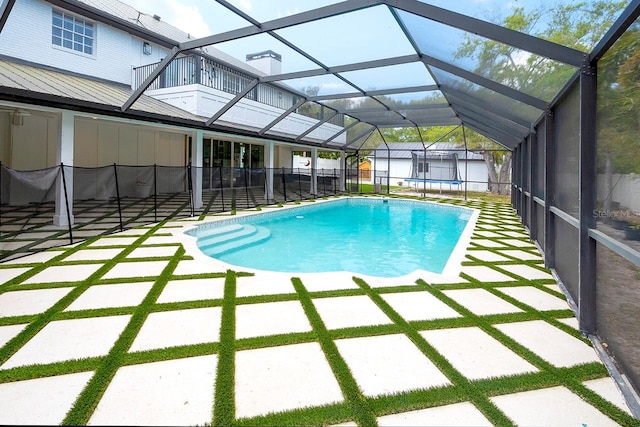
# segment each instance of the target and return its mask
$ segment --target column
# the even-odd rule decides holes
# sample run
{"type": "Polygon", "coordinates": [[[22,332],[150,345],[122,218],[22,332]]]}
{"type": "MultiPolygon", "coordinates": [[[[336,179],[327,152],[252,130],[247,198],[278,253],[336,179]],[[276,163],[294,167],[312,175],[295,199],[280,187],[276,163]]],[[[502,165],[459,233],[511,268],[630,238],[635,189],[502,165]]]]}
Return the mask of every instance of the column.
{"type": "Polygon", "coordinates": [[[597,70],[596,63],[585,62],[581,70],[580,81],[580,205],[579,252],[579,280],[578,317],[580,332],[587,334],[595,334],[596,330],[596,241],[589,236],[589,229],[596,229],[596,220],[593,213],[597,205],[596,199],[597,189],[597,139],[596,135],[597,91],[597,70]]]}
{"type": "Polygon", "coordinates": [[[338,191],[345,191],[346,170],[345,157],[345,153],[344,151],[340,153],[340,164],[341,166],[339,172],[339,182],[338,191]]]}
{"type": "Polygon", "coordinates": [[[545,267],[550,269],[555,267],[555,255],[554,251],[555,241],[555,237],[554,214],[549,210],[555,201],[555,155],[556,147],[553,109],[546,112],[545,123],[545,193],[544,197],[545,201],[545,231],[544,247],[545,267]]]}
{"type": "Polygon", "coordinates": [[[312,196],[317,196],[318,193],[317,188],[317,166],[318,150],[316,146],[311,149],[311,175],[310,192],[312,196]]]}
{"type": "Polygon", "coordinates": [[[200,209],[203,205],[203,148],[203,130],[196,130],[192,135],[191,153],[192,165],[191,163],[192,171],[193,201],[194,209],[200,209]]]}
{"type": "Polygon", "coordinates": [[[275,164],[274,145],[275,145],[273,141],[268,141],[266,149],[266,172],[265,199],[269,201],[274,199],[274,195],[273,191],[274,185],[274,172],[275,164]]]}
{"type": "Polygon", "coordinates": [[[57,181],[56,186],[55,211],[53,221],[55,226],[66,227],[74,224],[73,209],[73,175],[74,153],[74,121],[75,117],[73,112],[64,110],[61,116],[60,136],[56,154],[56,162],[65,166],[60,177],[57,181]]]}
{"type": "Polygon", "coordinates": [[[538,162],[537,155],[539,142],[536,133],[531,133],[529,137],[528,151],[529,163],[529,172],[528,176],[530,196],[528,202],[528,225],[531,236],[536,240],[538,240],[537,220],[537,204],[534,199],[536,191],[536,178],[538,171],[538,162]]]}

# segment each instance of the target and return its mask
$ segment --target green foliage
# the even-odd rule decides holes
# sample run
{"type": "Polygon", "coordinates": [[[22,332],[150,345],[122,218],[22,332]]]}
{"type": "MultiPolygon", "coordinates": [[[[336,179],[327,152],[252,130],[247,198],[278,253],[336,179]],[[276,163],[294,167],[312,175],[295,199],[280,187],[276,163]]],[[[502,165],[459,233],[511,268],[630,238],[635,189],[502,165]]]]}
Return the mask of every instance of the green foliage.
{"type": "MultiPolygon", "coordinates": [[[[318,158],[329,159],[339,159],[341,153],[336,151],[320,151],[319,149],[318,154],[318,158]]],[[[292,151],[293,155],[304,156],[305,156],[309,155],[310,151],[292,151]]]]}
{"type": "MultiPolygon", "coordinates": [[[[533,10],[526,10],[523,6],[514,8],[510,15],[495,21],[500,25],[513,30],[525,33],[585,52],[590,52],[600,40],[626,6],[626,1],[597,0],[593,2],[582,1],[571,3],[542,4],[533,10]]],[[[487,78],[544,100],[551,101],[576,71],[575,68],[546,58],[524,52],[505,44],[469,34],[455,54],[457,59],[475,59],[473,71],[487,78]]],[[[604,136],[612,143],[603,145],[610,160],[613,156],[617,171],[633,169],[637,162],[629,157],[630,145],[621,141],[630,139],[617,131],[604,136]]],[[[623,112],[624,106],[637,105],[638,98],[627,89],[627,99],[632,101],[625,104],[622,93],[611,94],[607,107],[617,106],[612,109],[605,109],[613,122],[622,120],[629,121],[628,116],[639,116],[629,113],[629,109],[623,112]]],[[[527,117],[528,107],[516,104],[508,106],[495,94],[485,89],[478,89],[483,93],[483,99],[491,101],[494,97],[497,105],[503,104],[503,109],[510,108],[510,112],[527,117]]],[[[628,74],[637,85],[638,68],[630,63],[628,74]]],[[[624,92],[625,83],[623,79],[612,86],[610,92],[624,92]]],[[[623,64],[635,56],[629,53],[621,55],[625,60],[614,61],[620,69],[624,69],[623,64]]],[[[637,43],[637,33],[629,38],[637,43]]],[[[607,71],[607,74],[617,74],[617,71],[607,71]]]]}
{"type": "MultiPolygon", "coordinates": [[[[588,53],[602,37],[626,5],[627,1],[614,1],[600,0],[593,2],[543,4],[529,12],[523,7],[514,8],[510,15],[497,23],[509,29],[525,33],[588,53]]],[[[510,87],[545,100],[551,100],[575,72],[575,68],[546,58],[524,52],[511,46],[495,41],[468,35],[456,53],[456,59],[471,58],[476,61],[474,72],[510,87]]]]}
{"type": "Polygon", "coordinates": [[[636,24],[627,30],[605,55],[599,60],[598,73],[598,155],[600,173],[640,173],[640,142],[638,136],[640,132],[640,75],[640,25],[636,24]]]}
{"type": "Polygon", "coordinates": [[[577,3],[559,4],[550,8],[546,15],[549,19],[549,24],[535,35],[542,38],[586,52],[592,50],[627,5],[629,1],[623,0],[614,1],[608,0],[599,0],[592,2],[582,1],[577,3]]]}

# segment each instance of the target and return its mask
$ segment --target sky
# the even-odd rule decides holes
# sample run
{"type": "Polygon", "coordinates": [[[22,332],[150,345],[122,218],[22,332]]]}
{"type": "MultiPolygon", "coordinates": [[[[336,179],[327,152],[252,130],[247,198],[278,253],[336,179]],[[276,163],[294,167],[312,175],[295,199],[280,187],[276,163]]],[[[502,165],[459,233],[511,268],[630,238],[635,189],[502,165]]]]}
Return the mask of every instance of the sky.
{"type": "MultiPolygon", "coordinates": [[[[305,24],[304,32],[297,26],[275,31],[328,67],[412,54],[416,53],[387,7],[381,5],[356,12],[305,24]]],[[[251,24],[212,0],[121,0],[142,12],[154,15],[197,38],[245,27],[251,24]]],[[[260,35],[215,45],[219,49],[241,61],[245,61],[247,55],[271,49],[282,56],[282,72],[286,73],[314,69],[318,66],[267,34],[260,35]]],[[[439,24],[424,26],[424,19],[408,19],[420,30],[417,42],[429,55],[472,71],[475,67],[472,58],[453,58],[464,32],[439,24]]],[[[496,22],[509,15],[514,7],[523,7],[528,10],[557,1],[576,2],[580,0],[423,0],[433,5],[486,20],[496,22]]],[[[264,22],[340,2],[342,0],[228,0],[231,4],[260,22],[264,22]]],[[[354,90],[338,78],[329,75],[297,81],[284,81],[289,85],[300,89],[311,86],[320,86],[322,95],[354,90]]],[[[351,76],[361,89],[367,90],[391,88],[381,86],[393,80],[393,75],[408,74],[400,66],[387,70],[389,78],[355,73],[351,76]]],[[[427,72],[417,73],[413,70],[414,85],[431,85],[433,81],[427,72]]]]}
{"type": "MultiPolygon", "coordinates": [[[[332,18],[319,23],[309,24],[314,30],[312,37],[307,37],[300,47],[317,56],[331,58],[335,63],[325,64],[330,66],[390,56],[398,56],[415,52],[404,41],[399,28],[386,7],[378,6],[357,13],[367,18],[354,20],[349,16],[332,18]],[[339,57],[340,53],[355,49],[339,49],[335,47],[346,44],[357,47],[361,44],[370,46],[374,44],[376,53],[362,53],[360,57],[354,58],[352,52],[343,58],[339,57]],[[323,51],[321,44],[327,46],[323,51]],[[367,22],[366,26],[359,23],[367,22]]],[[[158,15],[165,21],[196,37],[202,37],[248,26],[249,24],[213,0],[122,0],[140,11],[152,15],[158,15]]],[[[230,0],[231,4],[261,22],[267,21],[340,2],[340,0],[230,0]]],[[[241,60],[248,54],[270,49],[275,51],[283,56],[283,72],[299,71],[315,67],[300,58],[292,58],[297,55],[267,36],[261,36],[246,40],[242,40],[215,46],[241,60]]],[[[462,13],[470,14],[485,19],[499,19],[500,15],[518,5],[530,5],[545,0],[513,0],[509,2],[502,0],[431,0],[429,3],[462,13]]],[[[293,37],[298,34],[296,27],[278,31],[280,35],[293,37]]],[[[447,42],[440,33],[438,43],[447,42]]]]}
{"type": "MultiPolygon", "coordinates": [[[[166,21],[198,37],[214,34],[247,25],[243,20],[235,18],[224,12],[225,9],[213,0],[121,0],[141,11],[151,15],[159,15],[166,21]]],[[[513,8],[521,6],[530,9],[542,4],[548,4],[556,0],[429,0],[424,2],[440,7],[486,20],[495,21],[509,13],[513,8]]],[[[305,11],[341,2],[341,0],[228,0],[231,4],[261,22],[292,15],[305,11]]]]}

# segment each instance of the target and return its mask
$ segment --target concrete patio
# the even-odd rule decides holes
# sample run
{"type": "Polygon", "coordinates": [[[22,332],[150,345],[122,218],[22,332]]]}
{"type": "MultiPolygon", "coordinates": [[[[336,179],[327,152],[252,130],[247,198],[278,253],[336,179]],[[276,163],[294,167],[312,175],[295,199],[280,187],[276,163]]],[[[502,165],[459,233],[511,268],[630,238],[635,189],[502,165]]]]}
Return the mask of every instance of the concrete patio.
{"type": "Polygon", "coordinates": [[[347,273],[296,274],[250,271],[203,258],[182,234],[199,222],[192,219],[154,224],[0,263],[0,424],[163,425],[429,425],[638,425],[599,354],[577,330],[577,322],[560,286],[543,264],[542,258],[510,206],[480,201],[437,200],[480,209],[480,215],[458,275],[414,277],[384,280],[347,273]]]}

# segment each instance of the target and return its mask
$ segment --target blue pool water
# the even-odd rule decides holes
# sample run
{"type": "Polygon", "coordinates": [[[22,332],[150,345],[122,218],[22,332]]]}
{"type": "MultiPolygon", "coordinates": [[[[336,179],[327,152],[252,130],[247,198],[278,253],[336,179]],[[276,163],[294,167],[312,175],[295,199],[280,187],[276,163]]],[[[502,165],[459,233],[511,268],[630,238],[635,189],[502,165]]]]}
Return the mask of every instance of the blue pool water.
{"type": "Polygon", "coordinates": [[[322,272],[343,271],[381,277],[395,277],[405,275],[419,269],[438,273],[442,272],[472,213],[470,209],[408,200],[351,198],[308,205],[299,208],[276,211],[202,225],[186,233],[198,238],[197,243],[202,252],[225,263],[254,269],[284,272],[322,272]]]}

